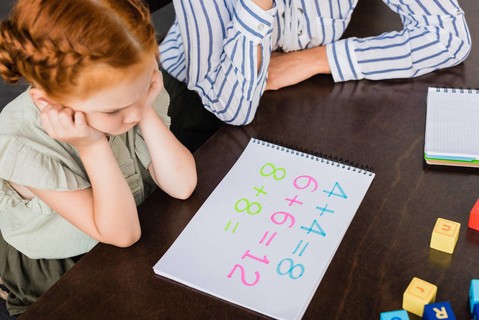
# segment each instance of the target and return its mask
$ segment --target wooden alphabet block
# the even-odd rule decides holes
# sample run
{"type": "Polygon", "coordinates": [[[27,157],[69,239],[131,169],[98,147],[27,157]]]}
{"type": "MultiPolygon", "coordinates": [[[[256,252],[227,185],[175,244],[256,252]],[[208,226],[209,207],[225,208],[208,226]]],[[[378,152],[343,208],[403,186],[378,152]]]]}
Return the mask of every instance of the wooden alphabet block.
{"type": "Polygon", "coordinates": [[[475,320],[479,320],[479,303],[476,303],[473,308],[472,315],[472,319],[475,320]]]}
{"type": "Polygon", "coordinates": [[[403,310],[394,310],[396,311],[382,312],[380,315],[380,320],[410,320],[407,311],[403,310]]]}
{"type": "Polygon", "coordinates": [[[424,308],[424,314],[423,319],[426,320],[437,320],[441,319],[448,320],[456,320],[456,318],[454,314],[451,306],[449,302],[445,301],[446,302],[438,302],[431,304],[426,305],[424,308]]]}
{"type": "Polygon", "coordinates": [[[424,310],[424,306],[431,303],[435,301],[437,291],[437,287],[434,285],[418,278],[414,277],[404,293],[403,297],[403,301],[402,308],[412,313],[422,317],[424,310]]]}
{"type": "Polygon", "coordinates": [[[474,307],[477,304],[479,304],[479,279],[472,279],[471,282],[469,294],[470,306],[470,312],[473,313],[474,307]]]}
{"type": "Polygon", "coordinates": [[[471,209],[469,218],[468,227],[477,230],[479,230],[479,199],[478,199],[472,209],[471,209]]]}
{"type": "Polygon", "coordinates": [[[455,246],[457,242],[460,229],[460,223],[440,218],[438,218],[432,233],[430,245],[431,248],[435,249],[452,254],[454,250],[455,246]]]}

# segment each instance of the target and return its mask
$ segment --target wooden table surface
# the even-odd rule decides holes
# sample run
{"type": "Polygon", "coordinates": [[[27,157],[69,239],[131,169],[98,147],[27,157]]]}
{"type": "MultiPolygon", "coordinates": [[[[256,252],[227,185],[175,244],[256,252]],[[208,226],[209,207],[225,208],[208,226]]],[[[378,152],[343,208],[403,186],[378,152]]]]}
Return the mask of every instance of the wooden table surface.
{"type": "MultiPolygon", "coordinates": [[[[427,87],[431,86],[464,87],[479,87],[479,51],[475,45],[479,42],[479,2],[475,0],[461,0],[460,4],[466,13],[474,46],[468,60],[461,65],[415,79],[383,81],[359,81],[334,84],[330,76],[317,76],[298,85],[264,94],[254,123],[243,127],[225,126],[195,153],[199,180],[195,193],[186,201],[172,199],[160,191],[156,192],[139,207],[143,235],[138,243],[125,250],[107,245],[98,245],[33,305],[20,319],[264,319],[264,316],[155,275],[152,267],[172,244],[202,204],[236,161],[251,137],[260,137],[305,149],[333,155],[372,167],[376,176],[340,245],[305,314],[303,319],[378,319],[380,312],[401,309],[403,293],[413,277],[418,277],[439,286],[436,301],[450,301],[458,319],[468,319],[468,292],[471,279],[479,277],[479,233],[467,228],[469,213],[479,195],[479,169],[426,166],[423,159],[427,87]],[[428,248],[432,230],[438,217],[460,222],[461,228],[458,243],[452,255],[428,248]]],[[[361,0],[346,35],[366,36],[401,27],[398,19],[380,0],[361,0]]],[[[411,314],[411,319],[420,319],[411,314]]]]}

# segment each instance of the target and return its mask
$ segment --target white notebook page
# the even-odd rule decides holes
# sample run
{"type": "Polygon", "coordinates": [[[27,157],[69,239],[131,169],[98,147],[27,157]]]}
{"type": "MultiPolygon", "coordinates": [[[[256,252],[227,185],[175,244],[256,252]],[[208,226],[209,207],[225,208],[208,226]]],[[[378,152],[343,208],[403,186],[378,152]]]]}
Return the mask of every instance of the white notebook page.
{"type": "Polygon", "coordinates": [[[153,268],[156,273],[236,304],[278,319],[300,319],[305,311],[374,177],[373,173],[311,156],[257,140],[253,138],[233,167],[209,197],[174,243],[153,268]]]}
{"type": "Polygon", "coordinates": [[[440,156],[475,158],[479,158],[479,91],[469,89],[437,88],[429,88],[428,92],[427,103],[425,146],[425,154],[430,157],[440,156]]]}

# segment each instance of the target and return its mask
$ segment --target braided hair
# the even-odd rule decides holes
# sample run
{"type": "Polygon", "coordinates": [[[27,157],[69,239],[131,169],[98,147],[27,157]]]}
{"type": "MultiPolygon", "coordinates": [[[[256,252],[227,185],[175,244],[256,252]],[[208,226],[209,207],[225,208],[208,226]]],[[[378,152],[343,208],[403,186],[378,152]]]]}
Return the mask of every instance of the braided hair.
{"type": "Polygon", "coordinates": [[[141,0],[18,0],[9,17],[0,23],[0,75],[7,83],[14,83],[23,78],[32,85],[41,88],[52,98],[60,99],[75,94],[85,96],[107,85],[102,81],[80,81],[83,72],[99,65],[118,70],[125,70],[141,62],[145,54],[157,54],[157,44],[148,9],[141,0]]]}

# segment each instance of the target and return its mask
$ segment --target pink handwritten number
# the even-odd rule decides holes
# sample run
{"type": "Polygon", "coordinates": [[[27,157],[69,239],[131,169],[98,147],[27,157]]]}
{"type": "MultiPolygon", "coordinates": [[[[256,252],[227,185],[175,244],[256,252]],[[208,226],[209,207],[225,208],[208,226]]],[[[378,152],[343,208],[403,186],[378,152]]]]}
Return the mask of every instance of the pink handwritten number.
{"type": "Polygon", "coordinates": [[[271,218],[272,222],[278,225],[282,225],[283,224],[289,219],[292,221],[288,227],[289,228],[293,227],[295,223],[295,217],[291,214],[287,212],[283,212],[279,211],[280,212],[275,212],[275,213],[271,215],[270,220],[271,218]],[[282,215],[282,220],[280,220],[276,217],[279,215],[282,215]]]}
{"type": "Polygon", "coordinates": [[[301,175],[303,176],[298,176],[294,181],[294,186],[298,189],[304,189],[309,188],[312,183],[313,185],[313,187],[311,191],[312,192],[316,191],[319,186],[317,180],[312,177],[308,175],[301,175]]]}
{"type": "Polygon", "coordinates": [[[236,264],[228,275],[228,276],[226,277],[231,278],[234,272],[239,268],[241,275],[241,280],[244,285],[249,286],[255,286],[259,281],[260,279],[260,275],[258,271],[254,272],[255,276],[255,280],[252,282],[247,282],[246,277],[245,270],[243,266],[239,264],[236,264]]]}
{"type": "Polygon", "coordinates": [[[241,258],[241,259],[245,259],[247,257],[255,260],[265,264],[269,264],[270,261],[268,260],[266,255],[262,258],[260,258],[251,254],[250,255],[250,250],[247,250],[241,258]]]}

